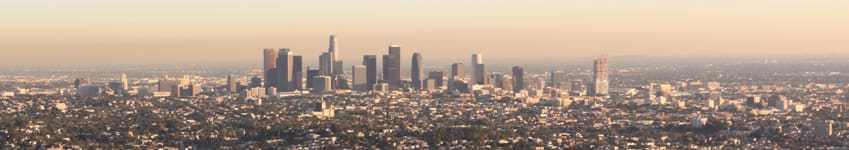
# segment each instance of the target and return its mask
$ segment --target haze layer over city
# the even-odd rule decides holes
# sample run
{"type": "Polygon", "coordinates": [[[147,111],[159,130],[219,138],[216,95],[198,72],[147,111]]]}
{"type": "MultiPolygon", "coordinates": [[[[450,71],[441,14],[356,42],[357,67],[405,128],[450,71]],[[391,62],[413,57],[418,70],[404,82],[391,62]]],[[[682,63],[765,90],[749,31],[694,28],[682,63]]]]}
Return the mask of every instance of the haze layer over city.
{"type": "Polygon", "coordinates": [[[104,1],[96,0],[62,1],[33,0],[0,2],[0,104],[0,149],[849,149],[849,92],[849,8],[849,1],[674,1],[670,0],[598,1],[384,1],[104,1]]]}

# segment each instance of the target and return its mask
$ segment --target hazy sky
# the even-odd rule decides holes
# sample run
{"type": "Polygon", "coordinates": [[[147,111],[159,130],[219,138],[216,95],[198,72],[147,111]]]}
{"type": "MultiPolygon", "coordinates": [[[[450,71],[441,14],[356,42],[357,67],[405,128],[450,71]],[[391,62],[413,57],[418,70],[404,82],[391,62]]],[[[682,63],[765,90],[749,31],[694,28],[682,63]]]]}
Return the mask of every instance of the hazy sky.
{"type": "Polygon", "coordinates": [[[410,0],[341,0],[336,1],[314,0],[234,0],[230,1],[204,0],[0,0],[0,62],[4,65],[87,64],[100,63],[135,64],[177,63],[231,63],[260,64],[262,47],[287,47],[304,56],[308,64],[314,66],[319,53],[327,49],[327,35],[334,34],[338,35],[340,52],[347,64],[360,63],[362,54],[385,54],[388,44],[402,45],[406,62],[412,52],[422,52],[426,61],[434,59],[467,62],[471,54],[477,52],[484,53],[486,60],[517,58],[586,58],[598,55],[696,56],[749,55],[767,54],[782,55],[807,54],[849,54],[849,0],[711,0],[707,1],[673,0],[410,0]]]}

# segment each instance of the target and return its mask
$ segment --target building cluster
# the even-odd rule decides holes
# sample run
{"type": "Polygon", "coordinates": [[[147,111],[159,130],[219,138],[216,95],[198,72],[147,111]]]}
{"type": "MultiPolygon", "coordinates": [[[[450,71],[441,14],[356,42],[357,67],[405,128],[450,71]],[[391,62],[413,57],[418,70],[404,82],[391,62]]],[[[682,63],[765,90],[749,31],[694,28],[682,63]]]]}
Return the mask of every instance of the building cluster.
{"type": "Polygon", "coordinates": [[[115,74],[83,78],[55,76],[53,71],[39,77],[0,75],[0,118],[0,147],[15,149],[65,148],[74,149],[141,149],[164,148],[195,149],[437,149],[799,149],[849,149],[849,92],[849,76],[826,68],[807,68],[803,71],[772,68],[786,64],[742,64],[691,66],[685,65],[609,67],[607,56],[595,59],[589,69],[574,68],[537,71],[544,68],[520,66],[498,69],[485,64],[481,53],[472,54],[467,70],[465,63],[453,62],[447,70],[426,70],[423,52],[412,53],[409,76],[402,76],[401,46],[391,45],[378,63],[378,55],[364,55],[361,64],[350,65],[349,73],[343,68],[335,36],[330,36],[330,48],[319,56],[319,68],[305,68],[301,56],[286,48],[263,48],[263,69],[237,74],[225,71],[180,71],[192,74],[177,78],[155,74],[138,75],[129,79],[123,74],[115,81],[115,74]],[[490,70],[509,70],[506,73],[490,70]]]}

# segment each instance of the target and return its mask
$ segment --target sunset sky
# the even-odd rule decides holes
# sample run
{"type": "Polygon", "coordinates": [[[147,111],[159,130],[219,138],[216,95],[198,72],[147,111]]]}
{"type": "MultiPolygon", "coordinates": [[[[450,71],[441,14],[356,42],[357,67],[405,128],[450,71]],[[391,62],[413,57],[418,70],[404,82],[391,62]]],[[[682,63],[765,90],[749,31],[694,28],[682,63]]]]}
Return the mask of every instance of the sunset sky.
{"type": "Polygon", "coordinates": [[[670,57],[788,55],[802,54],[849,55],[849,0],[717,0],[701,1],[679,0],[432,0],[311,0],[299,1],[277,0],[143,0],[136,1],[114,0],[3,0],[0,4],[0,62],[6,65],[88,64],[97,63],[136,64],[189,63],[225,62],[230,63],[259,64],[261,60],[261,48],[280,47],[290,48],[305,58],[308,65],[313,66],[320,52],[328,50],[328,35],[337,34],[340,54],[347,64],[360,63],[363,54],[385,54],[388,45],[396,44],[402,46],[406,60],[412,52],[422,52],[426,60],[432,59],[467,62],[471,53],[482,52],[486,59],[537,59],[594,57],[601,54],[659,56],[670,57]]]}

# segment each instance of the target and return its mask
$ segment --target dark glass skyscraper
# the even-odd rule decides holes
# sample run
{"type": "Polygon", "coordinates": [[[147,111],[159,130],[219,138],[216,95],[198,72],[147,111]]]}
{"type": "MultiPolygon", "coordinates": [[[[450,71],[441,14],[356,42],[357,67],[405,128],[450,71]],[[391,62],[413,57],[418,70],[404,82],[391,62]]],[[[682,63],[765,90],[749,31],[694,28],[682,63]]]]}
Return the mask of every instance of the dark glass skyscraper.
{"type": "Polygon", "coordinates": [[[423,85],[422,83],[423,79],[423,74],[422,61],[422,57],[420,53],[414,53],[412,57],[411,76],[413,89],[419,90],[422,89],[423,85]]]}
{"type": "Polygon", "coordinates": [[[303,90],[304,87],[303,82],[303,76],[304,74],[303,69],[303,65],[302,56],[296,55],[297,56],[293,56],[293,60],[292,77],[292,89],[295,90],[303,90]]]}
{"type": "Polygon", "coordinates": [[[283,92],[293,91],[292,85],[291,85],[293,69],[293,53],[287,48],[281,48],[277,61],[277,66],[278,70],[276,86],[279,91],[285,91],[283,92]]]}
{"type": "Polygon", "coordinates": [[[525,86],[524,79],[524,71],[522,67],[518,66],[513,66],[512,70],[513,74],[513,90],[514,92],[518,92],[522,90],[525,86]]]}
{"type": "Polygon", "coordinates": [[[368,90],[373,90],[373,86],[377,83],[377,66],[376,55],[364,55],[363,58],[363,63],[361,64],[365,65],[366,69],[366,84],[368,90]]]}
{"type": "Polygon", "coordinates": [[[321,70],[317,69],[313,69],[307,68],[307,74],[306,78],[307,82],[307,88],[314,88],[313,83],[314,77],[317,76],[322,75],[321,70]]]}

